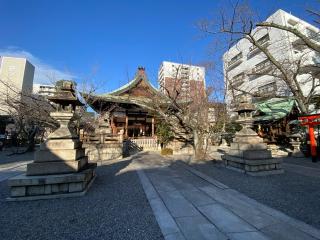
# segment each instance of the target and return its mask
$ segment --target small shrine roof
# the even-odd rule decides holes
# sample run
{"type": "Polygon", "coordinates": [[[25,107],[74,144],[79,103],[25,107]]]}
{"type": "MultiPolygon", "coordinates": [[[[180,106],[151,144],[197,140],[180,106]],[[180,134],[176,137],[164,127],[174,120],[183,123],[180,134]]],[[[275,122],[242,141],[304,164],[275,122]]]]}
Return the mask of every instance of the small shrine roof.
{"type": "Polygon", "coordinates": [[[274,98],[261,102],[255,104],[258,112],[259,112],[263,115],[258,116],[253,119],[256,121],[270,121],[282,119],[292,112],[293,109],[295,105],[295,100],[292,98],[274,98]]]}

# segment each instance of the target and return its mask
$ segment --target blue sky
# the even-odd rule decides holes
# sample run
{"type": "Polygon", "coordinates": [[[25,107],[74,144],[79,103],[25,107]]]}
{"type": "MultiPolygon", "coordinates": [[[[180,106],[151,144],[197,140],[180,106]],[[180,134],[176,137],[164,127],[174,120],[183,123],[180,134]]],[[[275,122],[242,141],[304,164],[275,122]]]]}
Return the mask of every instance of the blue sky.
{"type": "MultiPolygon", "coordinates": [[[[170,61],[192,63],[198,63],[210,61],[220,61],[222,53],[218,51],[212,55],[208,51],[212,36],[205,37],[196,26],[197,21],[206,18],[218,18],[219,8],[223,7],[228,0],[222,1],[206,0],[190,1],[181,0],[143,1],[132,1],[64,0],[30,0],[26,1],[16,0],[0,0],[1,11],[0,20],[1,24],[0,55],[26,56],[39,69],[35,82],[46,82],[49,75],[59,78],[73,78],[77,80],[89,79],[97,84],[100,92],[110,91],[128,82],[133,76],[138,66],[144,66],[152,83],[156,85],[158,67],[162,61],[170,61]]],[[[280,8],[306,20],[310,21],[310,16],[305,12],[306,6],[315,6],[317,0],[302,1],[298,0],[280,0],[276,1],[258,0],[253,1],[248,0],[254,9],[264,18],[280,8]]]]}

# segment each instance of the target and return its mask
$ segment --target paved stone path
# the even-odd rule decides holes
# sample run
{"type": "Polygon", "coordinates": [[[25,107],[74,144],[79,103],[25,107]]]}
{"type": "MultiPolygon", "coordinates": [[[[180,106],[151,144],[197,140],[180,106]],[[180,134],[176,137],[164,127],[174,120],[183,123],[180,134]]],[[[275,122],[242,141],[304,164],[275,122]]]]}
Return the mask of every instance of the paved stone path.
{"type": "Polygon", "coordinates": [[[145,153],[141,153],[133,157],[132,168],[137,170],[147,197],[164,236],[166,240],[179,239],[237,239],[241,240],[250,239],[260,240],[271,239],[302,239],[306,240],[313,239],[320,239],[320,231],[300,221],[294,219],[278,211],[257,202],[188,166],[185,163],[166,159],[157,154],[145,153]]]}
{"type": "Polygon", "coordinates": [[[12,177],[13,177],[22,173],[26,171],[26,167],[27,163],[32,162],[30,161],[25,161],[27,162],[23,162],[7,164],[6,166],[0,166],[0,182],[12,177]]]}

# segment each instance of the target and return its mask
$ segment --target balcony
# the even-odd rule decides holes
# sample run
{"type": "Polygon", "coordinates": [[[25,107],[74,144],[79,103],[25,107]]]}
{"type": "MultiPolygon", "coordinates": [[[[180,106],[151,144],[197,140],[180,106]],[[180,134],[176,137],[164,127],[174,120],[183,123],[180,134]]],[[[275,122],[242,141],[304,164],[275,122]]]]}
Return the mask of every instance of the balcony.
{"type": "Polygon", "coordinates": [[[256,65],[252,70],[251,75],[261,75],[267,73],[271,71],[273,67],[272,68],[272,63],[268,60],[266,60],[256,65]]]}
{"type": "Polygon", "coordinates": [[[236,59],[236,60],[228,62],[227,66],[228,68],[228,70],[230,70],[241,64],[243,61],[242,59],[236,59]]]}
{"type": "MultiPolygon", "coordinates": [[[[249,49],[249,54],[248,54],[250,57],[262,51],[257,47],[258,46],[252,45],[249,49]]],[[[270,42],[268,41],[260,45],[263,47],[268,47],[270,44],[270,42]]]]}
{"type": "Polygon", "coordinates": [[[245,75],[246,74],[243,73],[239,74],[231,79],[230,83],[230,87],[237,88],[243,84],[245,79],[245,75]]]}
{"type": "MultiPolygon", "coordinates": [[[[258,40],[257,39],[257,44],[262,47],[268,47],[270,44],[270,39],[268,34],[267,34],[264,36],[258,40]]],[[[249,48],[249,52],[248,56],[252,56],[260,52],[261,51],[257,46],[253,45],[249,48]]]]}
{"type": "Polygon", "coordinates": [[[230,70],[239,65],[243,62],[242,56],[243,58],[242,52],[241,52],[239,53],[233,57],[231,59],[227,64],[227,69],[230,70]]]}
{"type": "Polygon", "coordinates": [[[233,82],[233,80],[230,84],[230,87],[233,88],[237,88],[241,86],[244,82],[244,80],[240,81],[237,81],[233,82]]]}

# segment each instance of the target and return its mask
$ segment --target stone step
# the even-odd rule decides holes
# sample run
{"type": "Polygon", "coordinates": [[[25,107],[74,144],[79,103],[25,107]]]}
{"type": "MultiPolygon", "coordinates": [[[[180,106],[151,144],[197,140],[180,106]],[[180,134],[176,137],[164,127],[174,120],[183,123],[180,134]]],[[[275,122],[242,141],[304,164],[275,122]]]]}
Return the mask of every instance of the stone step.
{"type": "Polygon", "coordinates": [[[60,139],[48,139],[48,140],[40,145],[40,150],[57,149],[76,149],[81,148],[82,143],[78,140],[72,139],[64,139],[63,141],[60,139]]]}
{"type": "Polygon", "coordinates": [[[234,156],[228,155],[224,155],[223,158],[225,160],[234,162],[241,163],[254,166],[257,165],[277,164],[281,164],[283,162],[282,158],[275,158],[257,159],[246,159],[234,156]]]}
{"type": "Polygon", "coordinates": [[[78,149],[56,149],[46,150],[42,150],[35,152],[35,162],[41,162],[60,161],[69,161],[79,159],[85,156],[85,150],[84,148],[80,148],[78,149]]]}
{"type": "Polygon", "coordinates": [[[263,159],[272,158],[272,156],[271,151],[267,150],[242,150],[230,149],[228,153],[228,155],[239,157],[246,159],[263,159]]]}
{"type": "Polygon", "coordinates": [[[83,157],[83,158],[77,160],[69,161],[62,161],[42,162],[41,163],[35,162],[31,163],[27,165],[27,175],[42,175],[53,174],[68,173],[77,172],[84,167],[87,163],[88,162],[87,157],[83,157]]]}

